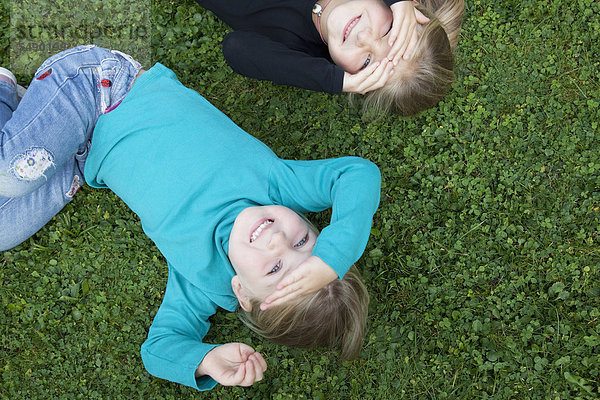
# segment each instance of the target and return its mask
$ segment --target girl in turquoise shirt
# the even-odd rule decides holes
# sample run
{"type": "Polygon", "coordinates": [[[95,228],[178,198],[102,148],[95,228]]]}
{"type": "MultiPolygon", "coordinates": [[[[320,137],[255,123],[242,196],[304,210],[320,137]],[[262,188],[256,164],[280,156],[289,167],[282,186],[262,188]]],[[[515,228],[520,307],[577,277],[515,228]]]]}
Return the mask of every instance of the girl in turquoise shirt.
{"type": "Polygon", "coordinates": [[[92,46],[81,46],[53,56],[39,68],[23,99],[18,103],[14,79],[1,79],[0,90],[0,116],[9,117],[1,122],[0,196],[0,223],[13,233],[0,235],[0,250],[13,247],[34,233],[71,199],[84,180],[93,187],[111,188],[140,218],[144,231],[154,242],[168,261],[169,271],[166,293],[141,350],[145,368],[153,375],[202,390],[211,389],[216,383],[247,386],[261,379],[266,368],[264,357],[242,343],[208,344],[203,341],[217,307],[232,311],[241,306],[251,327],[277,342],[303,346],[330,345],[341,337],[343,357],[356,357],[362,338],[368,298],[363,285],[350,268],[362,253],[369,237],[372,217],[379,203],[380,175],[376,165],[356,157],[309,161],[282,160],[262,143],[242,130],[196,92],[181,85],[172,71],[158,63],[144,73],[140,65],[125,54],[92,46]],[[321,211],[332,207],[331,223],[319,234],[298,214],[321,211]],[[265,330],[284,309],[292,313],[293,329],[279,319],[284,329],[276,334],[265,330]],[[327,320],[331,326],[322,337],[307,334],[317,321],[327,320]],[[301,319],[294,315],[309,314],[313,319],[301,319]]]}

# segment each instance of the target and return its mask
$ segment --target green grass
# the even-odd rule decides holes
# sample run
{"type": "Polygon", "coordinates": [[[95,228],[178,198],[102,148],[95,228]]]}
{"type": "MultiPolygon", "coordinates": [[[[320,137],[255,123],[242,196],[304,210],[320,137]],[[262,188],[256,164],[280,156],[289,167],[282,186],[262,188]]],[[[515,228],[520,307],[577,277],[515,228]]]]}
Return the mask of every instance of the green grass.
{"type": "MultiPolygon", "coordinates": [[[[164,259],[142,231],[137,217],[111,192],[84,188],[60,215],[26,243],[0,255],[0,398],[169,399],[199,398],[228,399],[592,399],[600,397],[600,152],[600,3],[596,0],[469,1],[456,57],[457,82],[440,106],[412,118],[387,117],[368,121],[343,98],[278,86],[237,76],[224,64],[219,43],[227,28],[191,1],[153,1],[151,10],[152,58],[175,70],[181,81],[200,92],[235,121],[285,158],[307,159],[355,155],[377,162],[383,174],[382,198],[366,253],[358,263],[372,295],[369,331],[359,360],[340,363],[335,352],[291,349],[266,343],[243,327],[232,313],[215,315],[209,341],[243,341],[262,351],[270,367],[264,380],[250,388],[223,388],[203,393],[151,377],[143,368],[138,352],[163,295],[167,271],[164,259]]],[[[10,65],[9,2],[1,3],[0,57],[3,65],[10,65]]],[[[328,218],[316,216],[321,225],[328,218]]]]}

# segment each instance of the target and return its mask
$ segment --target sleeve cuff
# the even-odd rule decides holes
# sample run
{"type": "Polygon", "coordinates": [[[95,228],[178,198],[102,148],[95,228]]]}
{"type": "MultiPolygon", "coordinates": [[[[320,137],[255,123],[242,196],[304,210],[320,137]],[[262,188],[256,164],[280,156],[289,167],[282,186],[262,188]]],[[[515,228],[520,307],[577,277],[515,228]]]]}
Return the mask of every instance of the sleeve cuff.
{"type": "Polygon", "coordinates": [[[384,0],[385,3],[388,7],[394,4],[395,3],[403,1],[412,1],[410,0],[384,0]]]}
{"type": "Polygon", "coordinates": [[[202,361],[207,353],[219,345],[206,345],[195,350],[191,350],[176,361],[160,357],[154,355],[147,349],[143,347],[141,353],[142,359],[147,370],[151,375],[165,379],[185,385],[201,391],[211,390],[217,383],[214,379],[207,375],[196,378],[195,373],[198,366],[202,361]]]}

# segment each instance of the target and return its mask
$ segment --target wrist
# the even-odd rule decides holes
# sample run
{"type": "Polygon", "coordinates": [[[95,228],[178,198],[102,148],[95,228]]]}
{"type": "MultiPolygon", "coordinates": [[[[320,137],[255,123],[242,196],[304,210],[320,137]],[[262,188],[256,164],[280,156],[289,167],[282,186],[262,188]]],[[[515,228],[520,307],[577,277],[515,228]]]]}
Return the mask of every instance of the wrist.
{"type": "Polygon", "coordinates": [[[349,92],[348,87],[348,83],[350,76],[350,75],[348,72],[344,71],[343,77],[342,88],[342,92],[349,92]]]}
{"type": "Polygon", "coordinates": [[[210,376],[211,365],[211,361],[213,357],[213,350],[217,347],[215,347],[208,352],[207,352],[203,359],[198,366],[195,372],[195,377],[197,378],[201,376],[207,375],[210,376]]]}
{"type": "Polygon", "coordinates": [[[313,263],[319,268],[318,271],[321,271],[322,277],[329,282],[339,277],[337,273],[330,265],[325,262],[319,257],[313,254],[311,257],[313,263]]]}

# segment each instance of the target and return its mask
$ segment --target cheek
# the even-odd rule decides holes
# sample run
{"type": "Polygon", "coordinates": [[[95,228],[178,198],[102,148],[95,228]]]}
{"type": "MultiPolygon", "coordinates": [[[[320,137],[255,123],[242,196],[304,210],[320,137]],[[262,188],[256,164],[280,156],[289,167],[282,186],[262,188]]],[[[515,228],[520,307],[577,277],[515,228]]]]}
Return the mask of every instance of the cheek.
{"type": "Polygon", "coordinates": [[[314,242],[313,242],[306,246],[300,251],[294,252],[292,256],[288,259],[288,263],[289,263],[291,267],[289,269],[286,273],[287,274],[291,272],[297,268],[311,256],[313,247],[314,247],[314,242]]]}
{"type": "Polygon", "coordinates": [[[348,72],[353,73],[358,72],[356,65],[360,64],[358,60],[360,56],[356,54],[356,51],[351,51],[350,49],[338,48],[334,49],[330,48],[330,55],[335,64],[339,66],[348,72]]]}
{"type": "Polygon", "coordinates": [[[250,260],[256,259],[255,258],[250,251],[242,246],[234,246],[230,248],[228,257],[235,271],[239,274],[249,273],[247,272],[253,268],[250,264],[250,260]]]}
{"type": "Polygon", "coordinates": [[[378,8],[373,14],[373,25],[379,29],[381,34],[385,34],[391,26],[393,22],[393,15],[390,9],[386,8],[378,8]]]}
{"type": "Polygon", "coordinates": [[[239,252],[240,248],[236,242],[237,241],[231,240],[229,244],[228,254],[227,254],[230,261],[233,265],[236,265],[240,257],[239,256],[239,252]]]}
{"type": "Polygon", "coordinates": [[[340,51],[338,46],[332,45],[331,44],[328,46],[328,50],[331,58],[335,64],[340,65],[340,51]]]}
{"type": "Polygon", "coordinates": [[[379,62],[385,59],[389,53],[391,46],[389,46],[385,43],[375,48],[377,49],[373,52],[371,62],[379,62]]]}

